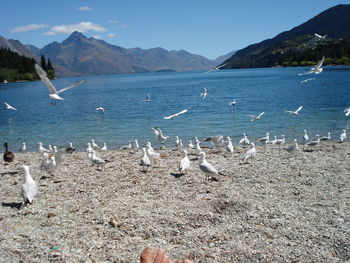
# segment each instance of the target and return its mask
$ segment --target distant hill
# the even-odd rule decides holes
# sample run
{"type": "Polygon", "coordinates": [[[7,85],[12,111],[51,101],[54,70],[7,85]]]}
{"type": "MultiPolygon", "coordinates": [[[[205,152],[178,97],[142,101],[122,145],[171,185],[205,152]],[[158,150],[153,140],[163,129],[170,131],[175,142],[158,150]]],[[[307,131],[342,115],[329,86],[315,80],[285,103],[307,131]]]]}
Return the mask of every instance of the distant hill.
{"type": "Polygon", "coordinates": [[[350,38],[350,4],[345,5],[337,5],[323,12],[306,22],[288,31],[279,34],[275,37],[247,47],[238,51],[231,57],[225,61],[226,65],[221,69],[238,68],[261,67],[282,66],[299,66],[311,64],[318,60],[324,55],[328,58],[325,62],[330,64],[339,61],[348,61],[347,58],[350,58],[349,42],[350,38]],[[325,39],[318,38],[315,33],[323,36],[328,35],[325,39]]]}
{"type": "Polygon", "coordinates": [[[177,71],[206,70],[211,68],[217,64],[216,62],[199,55],[193,54],[183,50],[177,51],[168,51],[160,47],[149,49],[134,48],[128,49],[118,46],[112,45],[104,41],[93,38],[88,38],[81,33],[77,32],[73,32],[68,38],[61,43],[53,42],[40,49],[30,45],[23,45],[19,40],[8,40],[0,36],[0,47],[5,47],[17,52],[22,55],[31,57],[39,61],[41,54],[50,59],[56,71],[56,75],[61,76],[74,76],[112,74],[152,72],[168,72],[177,71]]]}

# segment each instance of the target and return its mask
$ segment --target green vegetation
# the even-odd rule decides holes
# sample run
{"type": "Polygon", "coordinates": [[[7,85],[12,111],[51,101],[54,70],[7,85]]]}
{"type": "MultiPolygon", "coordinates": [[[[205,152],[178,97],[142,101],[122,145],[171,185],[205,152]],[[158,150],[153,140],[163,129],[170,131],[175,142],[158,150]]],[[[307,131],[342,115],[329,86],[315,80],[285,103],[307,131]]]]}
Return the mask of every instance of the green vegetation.
{"type": "MultiPolygon", "coordinates": [[[[14,52],[7,48],[0,48],[0,83],[6,80],[10,82],[18,81],[22,80],[26,80],[30,81],[39,79],[35,71],[34,65],[36,62],[33,58],[29,58],[23,55],[21,55],[16,52],[14,52]]],[[[48,73],[48,77],[52,79],[55,78],[55,72],[50,61],[46,62],[44,56],[41,56],[41,65],[48,73]]]]}

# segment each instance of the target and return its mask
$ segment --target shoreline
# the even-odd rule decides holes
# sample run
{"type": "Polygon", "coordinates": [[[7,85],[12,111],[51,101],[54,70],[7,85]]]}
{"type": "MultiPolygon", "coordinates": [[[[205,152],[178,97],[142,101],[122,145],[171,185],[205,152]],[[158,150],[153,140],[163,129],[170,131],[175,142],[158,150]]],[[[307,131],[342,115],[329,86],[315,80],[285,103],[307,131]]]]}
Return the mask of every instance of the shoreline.
{"type": "Polygon", "coordinates": [[[15,162],[8,165],[1,165],[1,175],[2,203],[0,217],[0,244],[3,262],[46,262],[50,261],[71,262],[137,262],[140,253],[145,246],[161,247],[172,258],[190,258],[196,262],[323,262],[343,262],[350,259],[349,243],[350,185],[349,181],[350,161],[350,143],[323,142],[311,152],[288,153],[285,149],[290,143],[280,147],[275,145],[257,146],[257,157],[248,164],[238,164],[247,149],[235,145],[233,157],[227,155],[223,149],[221,153],[214,153],[212,149],[205,149],[207,160],[226,176],[216,175],[217,180],[205,181],[205,176],[200,171],[194,155],[189,155],[191,167],[185,175],[180,175],[177,170],[181,157],[178,151],[160,149],[161,159],[154,161],[146,174],[140,166],[141,152],[130,154],[125,150],[114,150],[97,153],[110,161],[99,171],[88,162],[86,153],[80,152],[65,156],[61,165],[52,176],[39,169],[41,159],[39,153],[16,154],[15,162]],[[20,164],[30,164],[30,172],[38,186],[38,193],[33,204],[18,211],[16,204],[22,201],[19,194],[23,175],[15,173],[20,164]]]}

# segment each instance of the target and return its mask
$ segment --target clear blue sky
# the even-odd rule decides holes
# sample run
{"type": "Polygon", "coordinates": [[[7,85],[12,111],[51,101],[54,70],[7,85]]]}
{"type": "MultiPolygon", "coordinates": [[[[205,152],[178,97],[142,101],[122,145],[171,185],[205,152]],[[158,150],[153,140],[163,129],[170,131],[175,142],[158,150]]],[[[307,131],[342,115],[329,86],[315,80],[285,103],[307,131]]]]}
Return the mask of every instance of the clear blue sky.
{"type": "Polygon", "coordinates": [[[62,42],[74,30],[80,31],[88,37],[100,38],[112,44],[127,48],[137,47],[144,48],[162,47],[168,50],[178,50],[182,49],[212,59],[230,52],[275,36],[279,33],[290,29],[310,19],[321,12],[338,4],[349,4],[350,1],[326,0],[241,0],[141,0],[42,0],[1,0],[1,10],[0,35],[6,38],[19,40],[24,44],[31,44],[40,48],[54,41],[62,42]]]}

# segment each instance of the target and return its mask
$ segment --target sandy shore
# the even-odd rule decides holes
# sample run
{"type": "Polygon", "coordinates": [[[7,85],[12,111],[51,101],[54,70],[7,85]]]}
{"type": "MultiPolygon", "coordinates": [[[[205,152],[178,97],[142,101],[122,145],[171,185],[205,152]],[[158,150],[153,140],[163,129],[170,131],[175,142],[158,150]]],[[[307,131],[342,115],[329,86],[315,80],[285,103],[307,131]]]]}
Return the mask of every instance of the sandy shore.
{"type": "Polygon", "coordinates": [[[350,262],[350,143],[327,142],[320,145],[311,152],[300,151],[293,155],[276,146],[257,146],[257,157],[250,164],[240,165],[239,161],[246,150],[236,146],[233,157],[207,149],[207,160],[226,176],[217,175],[217,180],[207,181],[198,168],[198,160],[191,161],[192,166],[185,176],[178,175],[177,168],[181,157],[178,151],[161,150],[162,158],[154,163],[146,174],[139,165],[141,153],[131,154],[126,150],[110,151],[98,154],[110,160],[100,171],[90,165],[85,153],[76,153],[66,156],[62,164],[52,177],[39,169],[40,157],[38,153],[17,154],[14,162],[9,165],[0,164],[0,184],[2,204],[0,208],[0,262],[138,262],[139,254],[145,246],[162,247],[173,260],[186,257],[198,262],[350,262]],[[22,200],[20,194],[22,175],[16,172],[21,164],[28,164],[32,175],[40,188],[34,204],[19,210],[18,205],[22,200]],[[116,221],[111,224],[113,215],[116,221]]]}

